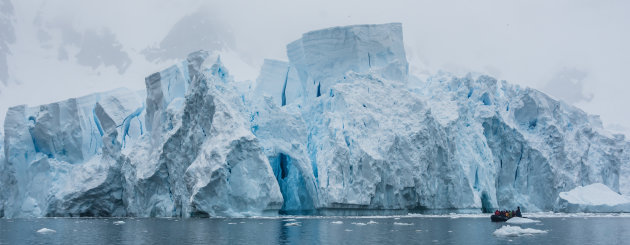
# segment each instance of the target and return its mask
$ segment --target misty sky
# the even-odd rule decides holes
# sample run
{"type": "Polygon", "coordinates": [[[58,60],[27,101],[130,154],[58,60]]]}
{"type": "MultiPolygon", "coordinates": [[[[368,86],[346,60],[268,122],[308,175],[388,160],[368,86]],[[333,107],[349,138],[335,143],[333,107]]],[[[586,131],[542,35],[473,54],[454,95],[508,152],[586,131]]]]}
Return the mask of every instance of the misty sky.
{"type": "Polygon", "coordinates": [[[510,82],[538,89],[590,113],[599,114],[609,129],[630,131],[630,110],[626,109],[630,102],[630,82],[627,77],[630,68],[630,1],[343,1],[213,1],[121,0],[99,1],[63,0],[53,1],[28,0],[0,0],[0,121],[8,107],[19,104],[37,105],[119,87],[144,89],[144,77],[170,65],[190,52],[200,49],[223,50],[228,67],[237,79],[254,79],[264,58],[286,59],[285,46],[308,31],[334,26],[369,23],[402,22],[407,53],[412,73],[428,74],[443,70],[461,75],[471,72],[485,73],[510,82]]]}

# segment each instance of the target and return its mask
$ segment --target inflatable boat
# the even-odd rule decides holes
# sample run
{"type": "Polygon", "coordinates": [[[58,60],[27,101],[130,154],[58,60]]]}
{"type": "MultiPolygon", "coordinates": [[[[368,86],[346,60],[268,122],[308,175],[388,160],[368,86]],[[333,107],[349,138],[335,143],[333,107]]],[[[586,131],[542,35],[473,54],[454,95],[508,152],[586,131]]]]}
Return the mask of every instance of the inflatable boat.
{"type": "Polygon", "coordinates": [[[499,215],[493,215],[495,214],[491,215],[491,218],[492,222],[504,222],[511,218],[509,218],[505,216],[499,215]]]}

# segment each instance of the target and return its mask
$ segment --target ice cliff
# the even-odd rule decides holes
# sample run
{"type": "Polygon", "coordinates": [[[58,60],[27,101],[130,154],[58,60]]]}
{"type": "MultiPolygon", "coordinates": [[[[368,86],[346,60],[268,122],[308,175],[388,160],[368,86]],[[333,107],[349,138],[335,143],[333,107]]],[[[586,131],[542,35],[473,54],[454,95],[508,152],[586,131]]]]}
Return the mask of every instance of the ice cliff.
{"type": "Polygon", "coordinates": [[[514,85],[483,75],[454,76],[442,72],[422,80],[409,73],[403,42],[402,25],[394,23],[330,28],[307,33],[287,46],[288,61],[265,60],[254,86],[244,89],[235,82],[217,55],[202,51],[190,54],[186,60],[145,78],[146,91],[116,90],[34,107],[16,106],[8,110],[4,126],[4,150],[0,155],[0,217],[76,216],[205,217],[275,214],[342,214],[427,212],[476,212],[520,206],[526,211],[565,210],[566,204],[560,193],[599,182],[614,192],[628,195],[630,191],[630,144],[623,135],[612,135],[603,129],[598,118],[535,90],[514,85]]]}
{"type": "Polygon", "coordinates": [[[207,52],[198,52],[190,55],[186,61],[181,64],[150,76],[146,79],[147,91],[146,121],[147,133],[141,141],[127,153],[123,165],[125,196],[127,214],[135,216],[196,216],[201,217],[223,215],[261,214],[268,210],[276,211],[281,207],[283,200],[267,159],[262,152],[259,140],[250,132],[242,97],[230,85],[233,81],[218,58],[210,58],[207,52]]]}
{"type": "Polygon", "coordinates": [[[268,210],[276,211],[282,206],[283,200],[269,164],[256,137],[252,134],[241,99],[229,85],[231,78],[218,58],[208,59],[209,53],[198,52],[190,55],[186,61],[146,78],[147,96],[123,89],[35,107],[16,106],[10,109],[5,122],[6,161],[2,166],[2,213],[7,217],[76,216],[138,216],[147,217],[241,215],[261,214],[268,210]]]}

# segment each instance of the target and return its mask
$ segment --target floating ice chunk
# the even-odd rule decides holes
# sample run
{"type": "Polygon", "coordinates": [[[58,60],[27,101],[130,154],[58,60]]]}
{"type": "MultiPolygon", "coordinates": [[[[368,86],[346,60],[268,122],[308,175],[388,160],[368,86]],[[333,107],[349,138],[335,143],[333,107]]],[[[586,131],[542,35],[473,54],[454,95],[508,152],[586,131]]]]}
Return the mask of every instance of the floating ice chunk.
{"type": "Polygon", "coordinates": [[[522,224],[537,223],[541,221],[537,220],[529,219],[527,218],[515,217],[510,219],[505,223],[518,224],[522,224]]]}
{"type": "Polygon", "coordinates": [[[363,226],[368,225],[366,223],[358,222],[353,222],[352,224],[359,226],[363,226]]]}
{"type": "Polygon", "coordinates": [[[300,222],[292,222],[284,224],[284,226],[299,226],[301,225],[300,222]]]}
{"type": "Polygon", "coordinates": [[[560,192],[559,194],[560,210],[567,212],[630,212],[630,197],[618,194],[618,193],[612,190],[606,185],[599,183],[577,187],[567,192],[560,192]]]}
{"type": "Polygon", "coordinates": [[[334,224],[343,224],[343,222],[341,221],[334,221],[330,223],[334,224]]]}
{"type": "Polygon", "coordinates": [[[519,236],[526,235],[543,234],[548,232],[545,230],[541,230],[530,228],[523,228],[516,226],[515,226],[506,225],[502,227],[493,232],[493,235],[498,236],[519,236]]]}
{"type": "Polygon", "coordinates": [[[293,222],[297,220],[295,219],[286,219],[282,221],[289,222],[293,222]]]}
{"type": "Polygon", "coordinates": [[[372,220],[371,219],[368,223],[367,221],[367,224],[377,224],[379,223],[372,220]]]}
{"type": "Polygon", "coordinates": [[[567,192],[563,192],[559,193],[559,197],[573,204],[590,205],[607,205],[611,206],[630,202],[630,199],[613,191],[605,185],[600,183],[593,184],[581,187],[577,187],[572,190],[567,192]]]}
{"type": "Polygon", "coordinates": [[[412,223],[397,222],[394,222],[394,225],[409,226],[414,224],[412,223]]]}
{"type": "Polygon", "coordinates": [[[51,229],[45,228],[43,228],[37,231],[37,232],[41,234],[46,234],[55,233],[56,231],[51,229]]]}
{"type": "Polygon", "coordinates": [[[123,221],[114,221],[113,224],[116,225],[121,225],[126,223],[123,221]]]}

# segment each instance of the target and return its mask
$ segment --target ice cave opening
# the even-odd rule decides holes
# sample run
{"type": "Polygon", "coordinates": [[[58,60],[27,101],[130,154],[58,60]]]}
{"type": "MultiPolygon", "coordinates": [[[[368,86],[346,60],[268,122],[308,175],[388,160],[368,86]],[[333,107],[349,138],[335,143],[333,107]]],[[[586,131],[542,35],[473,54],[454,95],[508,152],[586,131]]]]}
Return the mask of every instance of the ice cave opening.
{"type": "Polygon", "coordinates": [[[494,208],[490,200],[490,197],[487,192],[483,191],[481,196],[482,212],[485,213],[490,213],[494,212],[494,208]]]}
{"type": "Polygon", "coordinates": [[[310,196],[301,170],[293,163],[293,159],[285,153],[280,153],[275,157],[268,159],[271,165],[276,179],[280,188],[280,190],[284,200],[283,206],[279,212],[280,214],[299,215],[304,215],[313,214],[315,211],[313,202],[310,196]]]}

